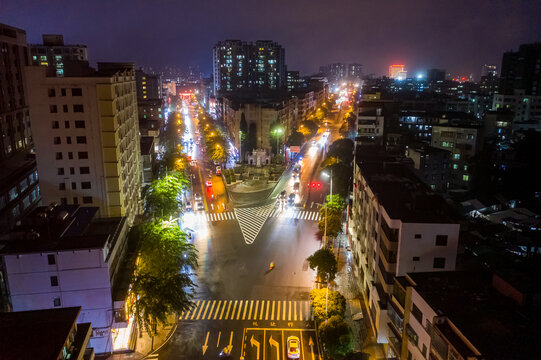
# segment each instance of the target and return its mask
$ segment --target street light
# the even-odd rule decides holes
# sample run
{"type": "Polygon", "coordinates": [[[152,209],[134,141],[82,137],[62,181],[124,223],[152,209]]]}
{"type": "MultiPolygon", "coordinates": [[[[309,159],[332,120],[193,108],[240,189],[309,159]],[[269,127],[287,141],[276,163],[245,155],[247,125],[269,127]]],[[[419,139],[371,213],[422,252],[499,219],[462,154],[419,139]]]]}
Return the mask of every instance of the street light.
{"type": "Polygon", "coordinates": [[[276,136],[277,140],[277,156],[279,153],[279,138],[282,133],[283,133],[283,129],[280,127],[278,127],[273,130],[273,134],[276,136]]]}
{"type": "MultiPolygon", "coordinates": [[[[330,176],[328,173],[324,172],[322,173],[325,177],[329,177],[330,179],[330,202],[332,202],[332,168],[330,171],[330,176]]],[[[325,241],[327,244],[327,207],[329,206],[325,206],[325,217],[324,236],[325,241]]]]}

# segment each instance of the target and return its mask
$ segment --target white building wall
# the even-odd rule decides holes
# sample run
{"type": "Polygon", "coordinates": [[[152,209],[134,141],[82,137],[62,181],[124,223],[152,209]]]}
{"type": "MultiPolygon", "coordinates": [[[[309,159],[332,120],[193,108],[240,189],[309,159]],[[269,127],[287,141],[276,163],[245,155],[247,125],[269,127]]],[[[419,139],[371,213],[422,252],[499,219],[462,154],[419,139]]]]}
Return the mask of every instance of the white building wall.
{"type": "Polygon", "coordinates": [[[7,284],[12,306],[14,311],[23,311],[55,308],[54,303],[54,298],[60,298],[60,307],[81,306],[82,310],[78,319],[78,323],[91,322],[95,331],[91,343],[97,353],[110,351],[111,341],[111,330],[113,307],[108,264],[104,261],[102,249],[66,251],[51,253],[39,253],[4,256],[7,284]],[[55,255],[55,265],[49,265],[48,259],[49,254],[55,255]],[[51,276],[56,276],[58,280],[58,286],[51,286],[51,276]]]}
{"type": "Polygon", "coordinates": [[[460,224],[409,223],[402,223],[399,232],[399,242],[397,258],[397,272],[396,276],[403,276],[410,272],[445,271],[450,271],[455,270],[460,224]],[[433,268],[435,257],[441,257],[445,258],[445,267],[440,269],[433,268]],[[436,235],[447,235],[447,246],[436,246],[436,235]],[[419,257],[419,261],[413,261],[413,257],[419,257]],[[416,233],[420,235],[420,238],[415,238],[416,233]]]}
{"type": "MultiPolygon", "coordinates": [[[[408,349],[412,354],[413,359],[420,360],[427,358],[422,355],[423,344],[426,348],[427,357],[430,350],[430,345],[431,339],[429,334],[426,329],[426,321],[432,322],[434,318],[437,314],[415,290],[412,286],[411,299],[413,305],[414,303],[422,313],[422,324],[410,313],[409,320],[409,324],[418,336],[418,346],[409,341],[408,336],[404,337],[404,341],[408,341],[407,345],[408,349]]],[[[411,312],[411,309],[406,310],[411,312]]]]}

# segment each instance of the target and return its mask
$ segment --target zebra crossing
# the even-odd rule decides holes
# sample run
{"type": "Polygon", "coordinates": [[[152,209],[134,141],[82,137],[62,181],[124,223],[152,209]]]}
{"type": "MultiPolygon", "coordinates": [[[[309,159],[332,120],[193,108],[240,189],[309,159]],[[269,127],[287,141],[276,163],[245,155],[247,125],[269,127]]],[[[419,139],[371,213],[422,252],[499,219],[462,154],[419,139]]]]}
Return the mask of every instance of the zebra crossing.
{"type": "MultiPolygon", "coordinates": [[[[282,209],[274,209],[270,212],[268,217],[277,218],[287,218],[303,220],[312,221],[318,222],[322,219],[318,211],[310,211],[294,209],[280,210],[282,209]]],[[[228,221],[237,220],[237,217],[234,211],[225,211],[227,212],[214,213],[210,213],[202,212],[197,214],[198,218],[208,222],[228,221]]]]}
{"type": "Polygon", "coordinates": [[[309,301],[273,300],[196,300],[192,308],[184,312],[180,315],[179,320],[219,320],[232,320],[239,321],[243,320],[258,321],[313,321],[313,313],[311,309],[309,301]]]}
{"type": "Polygon", "coordinates": [[[255,240],[261,229],[265,223],[270,213],[273,208],[274,204],[271,204],[262,206],[249,208],[235,208],[234,211],[236,215],[238,222],[246,244],[252,244],[255,240]]]}
{"type": "Polygon", "coordinates": [[[310,211],[295,209],[288,209],[284,210],[278,209],[274,209],[269,215],[269,217],[277,218],[275,217],[289,218],[303,220],[316,221],[320,221],[321,219],[320,213],[317,211],[310,211]]]}

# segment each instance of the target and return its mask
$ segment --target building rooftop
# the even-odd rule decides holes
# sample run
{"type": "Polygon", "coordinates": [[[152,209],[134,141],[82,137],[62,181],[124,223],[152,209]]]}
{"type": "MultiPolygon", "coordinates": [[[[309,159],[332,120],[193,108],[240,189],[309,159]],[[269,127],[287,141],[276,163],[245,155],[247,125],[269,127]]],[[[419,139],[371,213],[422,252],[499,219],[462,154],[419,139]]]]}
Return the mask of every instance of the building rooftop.
{"type": "Polygon", "coordinates": [[[27,253],[60,251],[86,249],[96,249],[103,248],[108,244],[113,244],[118,236],[118,230],[122,225],[125,218],[119,218],[97,219],[99,207],[84,207],[77,205],[66,205],[52,206],[46,207],[40,207],[35,209],[18,224],[8,236],[6,240],[0,243],[0,254],[5,255],[27,253]]]}
{"type": "Polygon", "coordinates": [[[399,219],[404,222],[417,223],[453,223],[457,222],[454,218],[453,212],[444,200],[444,199],[432,192],[429,187],[425,184],[407,167],[395,161],[391,162],[387,159],[376,161],[357,159],[357,165],[359,166],[361,174],[368,184],[380,203],[385,209],[388,215],[393,219],[399,219]]]}
{"type": "Polygon", "coordinates": [[[28,311],[0,313],[0,350],[1,358],[5,360],[26,359],[57,359],[62,358],[62,352],[64,345],[76,323],[81,307],[68,307],[55,309],[28,311]]]}
{"type": "MultiPolygon", "coordinates": [[[[482,354],[485,359],[532,359],[538,356],[537,342],[541,334],[541,330],[532,313],[525,314],[509,299],[498,293],[491,285],[492,274],[487,272],[468,273],[464,272],[430,272],[428,273],[411,273],[407,275],[415,283],[414,287],[417,291],[437,313],[448,318],[458,329],[482,354]]],[[[457,346],[465,342],[458,338],[453,339],[457,334],[447,323],[437,325],[440,331],[457,346]]],[[[470,350],[465,347],[456,350],[462,351],[462,355],[470,350]]]]}

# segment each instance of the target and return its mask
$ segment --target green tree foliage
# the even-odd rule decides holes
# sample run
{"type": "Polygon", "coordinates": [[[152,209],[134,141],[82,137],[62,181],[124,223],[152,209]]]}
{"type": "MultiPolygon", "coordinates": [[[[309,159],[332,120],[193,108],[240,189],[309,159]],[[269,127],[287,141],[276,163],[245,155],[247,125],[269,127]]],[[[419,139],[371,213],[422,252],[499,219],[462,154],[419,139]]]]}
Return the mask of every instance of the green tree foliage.
{"type": "Polygon", "coordinates": [[[351,329],[342,317],[335,315],[330,317],[328,321],[322,323],[319,328],[319,336],[324,345],[325,350],[327,357],[331,359],[344,356],[353,350],[354,346],[354,342],[351,329]]]}
{"type": "Polygon", "coordinates": [[[313,289],[310,292],[311,303],[314,313],[314,318],[319,322],[326,320],[328,313],[328,317],[337,316],[343,317],[345,315],[346,305],[346,299],[338,291],[328,290],[328,302],[327,299],[327,288],[323,287],[325,288],[313,289]],[[327,302],[327,308],[325,307],[327,302]]]}
{"type": "Polygon", "coordinates": [[[330,145],[328,150],[327,157],[334,157],[344,164],[348,165],[353,161],[354,142],[350,139],[346,138],[342,138],[335,141],[330,145]]]}
{"type": "Polygon", "coordinates": [[[145,209],[148,215],[154,218],[162,217],[166,218],[173,217],[177,217],[182,206],[180,199],[181,197],[182,190],[188,186],[189,182],[182,173],[172,173],[160,179],[154,180],[145,190],[145,209]]]}
{"type": "Polygon", "coordinates": [[[333,177],[333,194],[339,194],[344,197],[348,195],[352,183],[353,169],[349,164],[345,164],[341,162],[332,162],[331,160],[336,158],[327,158],[323,165],[331,163],[322,169],[329,174],[332,169],[333,177]]]}
{"type": "Polygon", "coordinates": [[[186,241],[186,234],[181,231],[176,221],[162,221],[155,222],[146,222],[132,228],[133,236],[138,237],[137,265],[131,280],[131,299],[129,307],[129,312],[133,313],[140,328],[144,328],[147,332],[151,333],[159,323],[166,324],[167,314],[180,313],[191,307],[195,285],[190,277],[190,269],[197,267],[197,252],[194,246],[186,241]]]}
{"type": "Polygon", "coordinates": [[[327,201],[320,210],[320,214],[322,218],[323,218],[327,212],[327,215],[334,215],[341,216],[342,212],[346,209],[346,203],[344,199],[338,194],[333,194],[332,201],[330,201],[330,195],[327,195],[327,201]]]}
{"type": "Polygon", "coordinates": [[[307,258],[310,268],[313,270],[317,269],[317,276],[324,281],[333,281],[338,271],[338,265],[332,249],[326,248],[321,248],[313,254],[307,258]]]}
{"type": "MultiPolygon", "coordinates": [[[[341,217],[340,215],[332,214],[328,214],[327,217],[327,236],[334,237],[338,235],[342,230],[342,224],[341,217]]],[[[323,234],[325,233],[325,220],[324,218],[318,222],[318,227],[322,235],[323,234]]]]}
{"type": "Polygon", "coordinates": [[[310,137],[316,134],[317,132],[319,127],[314,121],[310,120],[305,120],[307,121],[302,121],[300,124],[300,129],[303,134],[310,137]]]}
{"type": "Polygon", "coordinates": [[[304,140],[304,136],[301,132],[295,131],[293,131],[291,135],[288,137],[287,144],[289,146],[300,146],[303,144],[304,140]]]}

